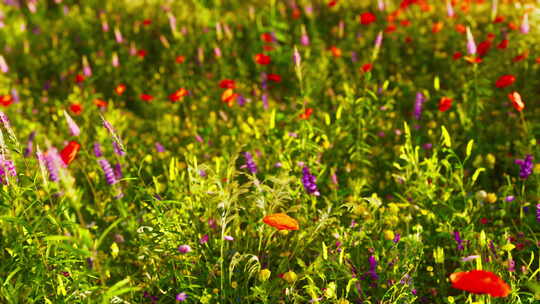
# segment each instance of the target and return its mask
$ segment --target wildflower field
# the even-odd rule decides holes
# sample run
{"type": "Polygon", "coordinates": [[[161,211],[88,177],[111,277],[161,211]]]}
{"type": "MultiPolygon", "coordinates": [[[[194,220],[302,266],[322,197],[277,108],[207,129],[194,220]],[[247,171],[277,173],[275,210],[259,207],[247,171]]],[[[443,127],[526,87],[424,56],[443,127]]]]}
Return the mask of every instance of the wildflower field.
{"type": "Polygon", "coordinates": [[[540,303],[540,3],[528,0],[86,0],[2,0],[0,10],[0,303],[352,303],[377,304],[426,303],[511,304],[540,303]]]}

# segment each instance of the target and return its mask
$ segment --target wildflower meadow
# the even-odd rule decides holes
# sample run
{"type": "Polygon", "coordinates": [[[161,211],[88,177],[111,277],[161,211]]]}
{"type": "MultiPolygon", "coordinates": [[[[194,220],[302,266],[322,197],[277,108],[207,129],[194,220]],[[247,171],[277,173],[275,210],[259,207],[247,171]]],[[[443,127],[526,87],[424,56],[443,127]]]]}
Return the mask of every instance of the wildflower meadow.
{"type": "Polygon", "coordinates": [[[0,303],[219,303],[460,304],[540,304],[540,2],[531,0],[1,0],[0,11],[0,303]]]}

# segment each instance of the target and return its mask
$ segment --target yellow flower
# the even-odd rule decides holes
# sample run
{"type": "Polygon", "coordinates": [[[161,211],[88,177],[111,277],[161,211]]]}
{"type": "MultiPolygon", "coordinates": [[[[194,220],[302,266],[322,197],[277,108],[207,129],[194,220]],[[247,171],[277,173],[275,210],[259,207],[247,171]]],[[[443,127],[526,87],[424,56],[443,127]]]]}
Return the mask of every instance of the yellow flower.
{"type": "Polygon", "coordinates": [[[292,271],[288,271],[283,275],[283,279],[288,282],[291,283],[297,280],[297,275],[296,273],[292,271]]]}
{"type": "Polygon", "coordinates": [[[271,274],[271,271],[268,269],[262,269],[259,273],[258,277],[261,282],[267,281],[269,278],[271,274]]]}
{"type": "Polygon", "coordinates": [[[391,230],[386,230],[382,233],[384,233],[384,238],[387,240],[393,240],[395,236],[393,231],[391,230]]]}
{"type": "Polygon", "coordinates": [[[235,289],[238,287],[238,283],[236,281],[232,281],[234,282],[231,282],[231,286],[234,290],[235,289]]]}
{"type": "Polygon", "coordinates": [[[490,203],[495,203],[497,201],[497,197],[496,194],[492,193],[488,193],[486,197],[485,198],[485,202],[490,203]]]}

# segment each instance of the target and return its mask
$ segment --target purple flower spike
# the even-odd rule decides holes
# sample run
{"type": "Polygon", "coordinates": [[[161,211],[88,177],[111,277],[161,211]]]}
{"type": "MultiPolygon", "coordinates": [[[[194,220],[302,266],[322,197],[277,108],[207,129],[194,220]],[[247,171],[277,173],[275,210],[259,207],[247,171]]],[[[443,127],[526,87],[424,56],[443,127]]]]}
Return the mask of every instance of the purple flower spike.
{"type": "Polygon", "coordinates": [[[316,176],[312,175],[308,167],[304,166],[302,172],[303,172],[302,181],[303,184],[305,189],[308,193],[308,194],[312,194],[316,196],[320,196],[320,192],[318,190],[316,183],[316,176]]]}
{"type": "Polygon", "coordinates": [[[252,153],[246,152],[244,154],[246,161],[245,167],[246,166],[250,173],[255,174],[257,173],[257,167],[255,163],[251,154],[252,153]]]}
{"type": "Polygon", "coordinates": [[[532,174],[534,166],[533,160],[533,156],[531,155],[526,155],[524,159],[516,159],[514,163],[520,166],[520,171],[519,175],[521,179],[526,179],[532,174]]]}
{"type": "Polygon", "coordinates": [[[117,180],[109,162],[104,158],[100,158],[99,160],[98,158],[98,162],[103,171],[105,175],[106,181],[109,185],[112,185],[116,183],[118,181],[117,180]]]}

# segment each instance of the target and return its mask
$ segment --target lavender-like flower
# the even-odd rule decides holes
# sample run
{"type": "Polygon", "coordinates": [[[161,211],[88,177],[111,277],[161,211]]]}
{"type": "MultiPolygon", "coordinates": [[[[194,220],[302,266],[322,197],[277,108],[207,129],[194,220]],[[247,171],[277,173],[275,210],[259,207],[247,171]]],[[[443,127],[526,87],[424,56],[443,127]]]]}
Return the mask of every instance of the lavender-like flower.
{"type": "Polygon", "coordinates": [[[380,31],[377,36],[375,42],[375,49],[379,50],[382,45],[383,37],[383,33],[384,32],[380,31]]]}
{"type": "Polygon", "coordinates": [[[473,36],[469,27],[467,27],[467,51],[469,55],[475,55],[477,51],[477,47],[473,36]]]}
{"type": "Polygon", "coordinates": [[[377,273],[376,272],[377,265],[377,261],[373,255],[371,255],[368,260],[370,265],[368,273],[371,277],[373,280],[377,280],[379,277],[377,273]]]}
{"type": "Polygon", "coordinates": [[[2,56],[4,55],[0,55],[0,69],[3,73],[7,73],[9,70],[9,68],[6,62],[4,57],[2,56]]]}
{"type": "MultiPolygon", "coordinates": [[[[59,163],[57,160],[58,156],[58,152],[56,148],[50,148],[43,156],[42,154],[44,164],[49,174],[49,179],[54,182],[58,182],[60,180],[60,176],[59,171],[60,170],[59,163]]],[[[38,153],[38,160],[40,156],[38,153]]]]}
{"type": "Polygon", "coordinates": [[[421,92],[417,92],[413,110],[413,115],[416,120],[420,120],[422,112],[422,108],[423,104],[425,101],[425,97],[421,92]]]}
{"type": "Polygon", "coordinates": [[[71,135],[74,136],[79,136],[80,134],[80,129],[78,126],[69,114],[64,110],[64,115],[71,135]]]}
{"type": "Polygon", "coordinates": [[[3,184],[9,184],[9,176],[14,177],[18,176],[17,175],[14,162],[10,160],[5,159],[0,156],[0,183],[3,184]]]}
{"type": "Polygon", "coordinates": [[[293,54],[292,58],[293,62],[296,67],[300,66],[301,61],[301,57],[295,45],[293,52],[293,54]]]}
{"type": "Polygon", "coordinates": [[[29,136],[27,143],[27,145],[25,149],[24,150],[24,157],[28,157],[32,154],[33,150],[33,142],[35,138],[36,132],[37,131],[33,131],[29,136]]]}
{"type": "Polygon", "coordinates": [[[460,250],[464,250],[463,242],[461,238],[460,239],[460,235],[459,231],[454,231],[454,236],[455,240],[457,243],[457,249],[460,250]]]}
{"type": "Polygon", "coordinates": [[[120,65],[119,60],[119,58],[116,52],[114,52],[112,56],[112,66],[114,67],[118,67],[120,65]]]}
{"type": "Polygon", "coordinates": [[[118,181],[117,180],[112,169],[110,164],[105,158],[102,158],[98,159],[98,162],[103,171],[105,175],[106,181],[109,185],[112,185],[116,183],[118,181]]]}
{"type": "Polygon", "coordinates": [[[184,292],[177,294],[176,297],[176,301],[185,301],[187,298],[188,297],[186,293],[184,292]]]}
{"type": "Polygon", "coordinates": [[[114,174],[117,180],[124,178],[123,177],[122,168],[120,163],[119,162],[114,165],[114,170],[113,168],[114,174]]]}
{"type": "Polygon", "coordinates": [[[378,10],[380,11],[384,11],[385,9],[385,4],[384,0],[378,0],[378,10]]]}
{"type": "Polygon", "coordinates": [[[533,156],[531,155],[526,155],[524,159],[516,159],[514,163],[520,166],[520,171],[519,175],[521,179],[526,179],[532,174],[534,165],[533,160],[533,156]]]}
{"type": "Polygon", "coordinates": [[[120,44],[123,43],[123,39],[122,34],[117,26],[114,31],[115,37],[116,42],[120,44]]]}
{"type": "Polygon", "coordinates": [[[301,35],[300,41],[303,46],[309,46],[310,44],[310,39],[307,33],[305,33],[301,35]]]}
{"type": "Polygon", "coordinates": [[[101,145],[97,142],[95,142],[93,146],[93,150],[94,154],[97,158],[102,157],[101,145]]]}
{"type": "Polygon", "coordinates": [[[246,160],[246,164],[245,165],[250,173],[255,174],[257,173],[257,167],[255,163],[251,154],[252,153],[246,152],[245,151],[244,156],[246,160]]]}
{"type": "MultiPolygon", "coordinates": [[[[116,149],[117,148],[123,152],[124,153],[126,152],[126,150],[121,141],[119,137],[114,129],[110,123],[100,114],[101,118],[103,122],[104,127],[107,129],[113,140],[116,143],[117,147],[113,147],[116,149]]],[[[123,154],[121,155],[122,157],[123,155],[123,154]]]]}
{"type": "Polygon", "coordinates": [[[451,2],[450,0],[447,0],[446,6],[447,8],[447,16],[451,18],[454,17],[455,13],[451,2]]]}
{"type": "Polygon", "coordinates": [[[537,222],[539,222],[540,224],[540,203],[536,205],[536,218],[537,222]]]}
{"type": "Polygon", "coordinates": [[[125,150],[124,152],[116,141],[113,141],[113,149],[116,154],[122,157],[126,155],[125,150]]]}
{"type": "Polygon", "coordinates": [[[308,194],[312,194],[319,197],[320,193],[317,188],[316,181],[316,176],[312,175],[308,167],[304,166],[302,170],[303,175],[302,178],[302,182],[305,189],[308,193],[308,194]]]}

